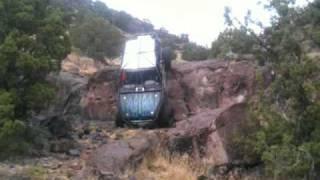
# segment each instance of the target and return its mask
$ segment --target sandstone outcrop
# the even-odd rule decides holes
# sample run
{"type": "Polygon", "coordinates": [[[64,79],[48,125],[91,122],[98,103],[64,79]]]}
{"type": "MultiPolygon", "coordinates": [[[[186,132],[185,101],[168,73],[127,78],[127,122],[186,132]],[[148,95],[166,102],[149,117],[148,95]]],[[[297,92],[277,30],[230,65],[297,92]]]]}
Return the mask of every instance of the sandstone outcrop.
{"type": "MultiPolygon", "coordinates": [[[[193,62],[174,65],[172,71],[169,75],[168,86],[168,94],[171,105],[174,107],[174,114],[176,121],[175,127],[164,130],[153,130],[152,134],[147,131],[142,133],[143,135],[137,136],[130,139],[113,141],[102,146],[95,151],[88,162],[88,167],[95,169],[95,172],[106,174],[118,174],[124,171],[126,167],[136,164],[143,156],[147,152],[154,149],[156,145],[163,144],[172,152],[188,153],[196,158],[205,158],[211,163],[218,166],[230,163],[236,160],[235,153],[230,145],[232,136],[234,132],[240,132],[239,124],[245,120],[246,116],[246,103],[248,98],[254,94],[255,82],[255,67],[247,62],[234,62],[214,61],[193,62]]],[[[83,99],[86,103],[85,108],[93,108],[90,110],[86,109],[89,116],[100,119],[111,120],[117,111],[116,106],[116,89],[117,69],[105,69],[94,76],[89,82],[87,88],[87,92],[83,99]]]]}
{"type": "Polygon", "coordinates": [[[119,69],[115,68],[108,67],[93,75],[89,81],[86,88],[86,92],[82,98],[81,103],[84,113],[88,119],[113,121],[115,117],[117,110],[116,101],[117,95],[117,82],[119,69]]]}
{"type": "Polygon", "coordinates": [[[73,74],[77,74],[83,76],[87,76],[92,75],[100,70],[104,65],[103,63],[95,61],[94,59],[88,57],[84,57],[79,55],[75,53],[71,53],[62,61],[61,68],[63,72],[68,72],[73,74]]]}

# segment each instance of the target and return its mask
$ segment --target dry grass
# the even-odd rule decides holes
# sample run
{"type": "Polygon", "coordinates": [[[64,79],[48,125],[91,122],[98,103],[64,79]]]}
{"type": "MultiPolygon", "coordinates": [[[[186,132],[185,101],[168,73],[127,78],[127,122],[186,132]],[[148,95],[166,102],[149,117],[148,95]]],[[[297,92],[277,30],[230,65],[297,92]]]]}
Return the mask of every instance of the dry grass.
{"type": "Polygon", "coordinates": [[[132,138],[137,136],[143,133],[145,133],[144,131],[132,129],[118,129],[118,130],[111,132],[107,133],[109,138],[115,140],[123,140],[132,138]]]}
{"type": "Polygon", "coordinates": [[[197,163],[187,155],[182,156],[178,155],[169,155],[169,153],[165,153],[157,151],[147,155],[147,156],[139,168],[134,172],[128,174],[132,174],[137,179],[167,180],[196,180],[201,175],[205,174],[206,170],[205,166],[200,163],[197,163]]]}

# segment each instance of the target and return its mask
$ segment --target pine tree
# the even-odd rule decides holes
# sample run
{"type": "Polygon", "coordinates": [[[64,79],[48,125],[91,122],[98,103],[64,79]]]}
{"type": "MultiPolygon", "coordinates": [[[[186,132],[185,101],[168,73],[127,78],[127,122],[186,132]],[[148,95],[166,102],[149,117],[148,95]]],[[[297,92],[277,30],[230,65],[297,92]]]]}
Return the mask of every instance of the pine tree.
{"type": "Polygon", "coordinates": [[[30,133],[26,132],[30,127],[27,120],[31,114],[38,112],[47,106],[54,95],[54,88],[47,83],[46,77],[50,72],[59,70],[61,60],[70,52],[70,45],[69,38],[66,32],[66,27],[62,20],[62,13],[58,10],[53,8],[48,5],[48,0],[0,0],[0,98],[0,151],[9,153],[16,152],[22,153],[28,150],[21,145],[28,144],[27,138],[30,133]]]}

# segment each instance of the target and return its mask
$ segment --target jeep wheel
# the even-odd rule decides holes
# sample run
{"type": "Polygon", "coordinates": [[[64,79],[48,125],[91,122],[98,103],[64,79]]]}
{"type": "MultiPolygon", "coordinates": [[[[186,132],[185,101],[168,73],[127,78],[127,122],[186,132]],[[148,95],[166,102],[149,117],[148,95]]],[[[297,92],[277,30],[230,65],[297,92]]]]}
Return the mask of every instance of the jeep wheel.
{"type": "Polygon", "coordinates": [[[162,57],[164,62],[165,70],[168,72],[171,68],[171,60],[173,59],[174,53],[169,47],[165,47],[164,49],[163,47],[162,53],[162,57]]]}
{"type": "Polygon", "coordinates": [[[168,73],[171,69],[171,60],[169,59],[165,59],[165,68],[168,73]]]}
{"type": "Polygon", "coordinates": [[[124,127],[124,123],[122,119],[121,120],[121,115],[118,113],[117,113],[115,122],[115,126],[118,127],[124,127]]]}
{"type": "Polygon", "coordinates": [[[172,127],[171,126],[173,125],[174,121],[173,115],[174,115],[172,107],[167,103],[168,102],[164,103],[161,110],[159,114],[158,121],[158,126],[162,128],[172,127]]]}

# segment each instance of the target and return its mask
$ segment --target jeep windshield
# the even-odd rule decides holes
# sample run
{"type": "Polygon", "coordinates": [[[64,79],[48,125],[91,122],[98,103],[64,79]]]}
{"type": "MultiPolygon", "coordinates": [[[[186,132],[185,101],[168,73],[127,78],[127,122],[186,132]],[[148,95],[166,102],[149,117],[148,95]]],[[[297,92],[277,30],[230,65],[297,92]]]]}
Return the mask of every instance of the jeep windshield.
{"type": "Polygon", "coordinates": [[[161,90],[161,78],[159,73],[156,68],[151,68],[153,69],[134,71],[125,71],[125,70],[121,72],[120,82],[121,86],[120,91],[123,92],[137,92],[138,90],[147,91],[154,91],[161,90]]]}

